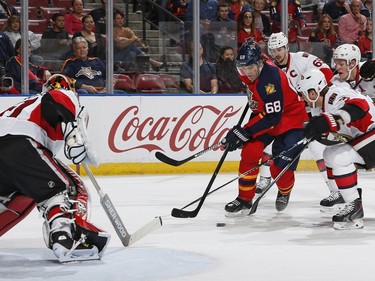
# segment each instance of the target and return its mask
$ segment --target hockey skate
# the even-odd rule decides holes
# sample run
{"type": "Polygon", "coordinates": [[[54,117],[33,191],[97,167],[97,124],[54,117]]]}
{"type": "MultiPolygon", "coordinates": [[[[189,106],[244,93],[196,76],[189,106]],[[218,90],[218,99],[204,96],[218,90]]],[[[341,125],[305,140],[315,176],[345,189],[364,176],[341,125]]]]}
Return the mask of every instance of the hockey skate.
{"type": "Polygon", "coordinates": [[[264,190],[264,189],[268,187],[271,182],[271,177],[266,177],[260,176],[260,178],[257,184],[256,185],[256,194],[261,194],[264,190]]]}
{"type": "Polygon", "coordinates": [[[224,215],[227,217],[235,217],[244,216],[248,215],[252,206],[252,200],[249,201],[241,199],[242,198],[237,197],[236,199],[228,203],[225,207],[226,214],[224,215]]]}
{"type": "Polygon", "coordinates": [[[341,210],[346,206],[345,201],[340,192],[338,191],[333,192],[331,191],[329,196],[328,196],[320,201],[320,211],[326,213],[327,213],[337,212],[341,210]]]}
{"type": "Polygon", "coordinates": [[[290,193],[289,193],[285,195],[281,193],[279,191],[275,202],[275,206],[277,211],[283,211],[287,206],[289,201],[290,193]]]}
{"type": "Polygon", "coordinates": [[[361,198],[357,198],[352,202],[348,203],[345,207],[345,208],[335,215],[333,216],[332,220],[334,223],[334,229],[340,230],[353,229],[360,229],[364,227],[362,219],[364,215],[361,198]]]}
{"type": "Polygon", "coordinates": [[[39,204],[38,207],[42,214],[45,220],[43,224],[43,236],[47,247],[53,250],[54,254],[61,263],[70,262],[96,260],[100,259],[103,255],[110,238],[110,235],[99,229],[86,220],[86,210],[85,202],[81,200],[77,200],[73,199],[69,191],[65,191],[39,204]]]}

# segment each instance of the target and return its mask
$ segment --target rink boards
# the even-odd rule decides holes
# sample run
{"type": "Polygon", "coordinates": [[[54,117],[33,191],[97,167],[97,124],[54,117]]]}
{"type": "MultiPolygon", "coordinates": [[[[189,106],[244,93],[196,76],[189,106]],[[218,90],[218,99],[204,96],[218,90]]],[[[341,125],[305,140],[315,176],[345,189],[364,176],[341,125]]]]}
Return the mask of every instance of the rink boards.
{"type": "MultiPolygon", "coordinates": [[[[200,156],[190,162],[178,167],[174,167],[159,162],[155,157],[155,152],[159,151],[177,160],[186,158],[218,142],[226,135],[227,131],[237,123],[243,111],[247,101],[246,95],[189,95],[150,94],[144,95],[100,95],[80,96],[81,104],[87,108],[90,114],[88,130],[92,145],[97,154],[100,164],[98,168],[92,168],[96,174],[136,174],[185,173],[210,172],[214,170],[223,152],[222,148],[215,149],[200,156]]],[[[222,171],[227,172],[237,171],[240,156],[239,150],[228,154],[222,171]]],[[[304,151],[299,166],[299,170],[316,170],[316,166],[309,151],[304,151]]],[[[1,111],[14,104],[22,101],[26,96],[2,96],[0,104],[1,111]]],[[[69,163],[61,152],[58,157],[69,163]]]]}

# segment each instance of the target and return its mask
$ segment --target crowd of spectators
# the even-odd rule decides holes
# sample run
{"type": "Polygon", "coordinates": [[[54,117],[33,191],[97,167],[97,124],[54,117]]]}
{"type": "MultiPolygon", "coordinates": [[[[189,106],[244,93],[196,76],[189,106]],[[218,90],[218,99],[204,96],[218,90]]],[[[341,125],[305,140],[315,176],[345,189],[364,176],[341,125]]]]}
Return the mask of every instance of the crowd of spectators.
{"type": "MultiPolygon", "coordinates": [[[[238,48],[250,37],[267,53],[267,41],[271,33],[281,31],[281,0],[199,0],[200,9],[201,59],[201,72],[203,79],[200,84],[202,93],[244,92],[242,88],[236,84],[234,61],[238,48]],[[216,80],[214,87],[211,80],[216,80]],[[210,77],[207,83],[206,77],[210,77]]],[[[88,82],[78,82],[79,93],[101,93],[105,92],[106,28],[106,12],[107,0],[100,0],[101,5],[94,9],[85,12],[83,0],[73,0],[67,13],[54,13],[50,19],[50,27],[41,34],[28,33],[28,41],[31,47],[29,56],[31,72],[35,74],[32,78],[42,83],[46,76],[40,74],[39,66],[47,70],[59,63],[61,67],[52,72],[64,72],[77,80],[77,73],[73,73],[69,67],[73,62],[82,64],[86,61],[101,67],[96,72],[102,74],[102,81],[95,78],[90,82],[92,87],[86,87],[88,82]],[[87,55],[79,55],[78,45],[71,44],[78,38],[87,48],[87,55]]],[[[333,50],[338,46],[345,43],[357,44],[360,49],[363,60],[372,58],[372,0],[331,0],[327,1],[315,17],[316,23],[308,22],[300,2],[296,0],[288,0],[288,35],[291,51],[303,50],[315,54],[330,66],[333,50]],[[306,34],[308,24],[311,30],[306,34]]],[[[125,14],[122,10],[114,9],[113,41],[114,45],[114,67],[116,72],[137,72],[137,61],[145,61],[150,64],[152,70],[158,72],[165,63],[154,59],[148,54],[149,46],[142,41],[130,27],[125,26],[125,14]]],[[[21,40],[21,21],[19,12],[8,1],[0,0],[0,18],[7,19],[0,36],[0,65],[6,68],[6,74],[12,72],[16,87],[15,92],[20,91],[14,67],[8,72],[9,65],[20,60],[16,44],[21,40]]],[[[179,69],[174,73],[180,77],[181,90],[192,92],[192,61],[192,39],[193,3],[199,3],[191,0],[159,0],[165,7],[185,23],[184,34],[179,45],[181,51],[186,52],[186,58],[179,69]]],[[[134,11],[141,14],[145,11],[143,1],[134,0],[134,11]]],[[[81,74],[95,76],[86,72],[87,66],[81,69],[81,74]]],[[[161,17],[159,12],[159,19],[172,20],[169,16],[161,17]]]]}

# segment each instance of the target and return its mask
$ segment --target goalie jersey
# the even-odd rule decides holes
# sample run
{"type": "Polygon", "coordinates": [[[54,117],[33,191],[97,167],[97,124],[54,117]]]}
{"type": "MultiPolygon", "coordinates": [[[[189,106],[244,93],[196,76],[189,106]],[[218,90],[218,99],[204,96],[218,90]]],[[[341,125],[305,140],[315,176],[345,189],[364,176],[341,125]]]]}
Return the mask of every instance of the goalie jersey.
{"type": "Polygon", "coordinates": [[[50,150],[54,155],[64,146],[64,136],[61,127],[61,122],[70,122],[76,120],[80,107],[78,99],[74,91],[57,89],[59,90],[51,90],[46,93],[39,94],[26,99],[16,105],[11,107],[0,113],[0,136],[11,135],[21,135],[30,137],[50,150]]]}

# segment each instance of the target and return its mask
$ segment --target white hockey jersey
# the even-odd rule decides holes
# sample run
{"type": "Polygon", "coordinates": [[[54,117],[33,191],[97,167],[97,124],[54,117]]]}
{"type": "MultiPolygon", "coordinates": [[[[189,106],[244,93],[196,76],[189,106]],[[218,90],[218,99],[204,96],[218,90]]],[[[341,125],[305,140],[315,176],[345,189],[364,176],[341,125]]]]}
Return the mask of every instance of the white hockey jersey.
{"type": "Polygon", "coordinates": [[[281,69],[286,73],[289,80],[289,85],[295,88],[302,74],[311,69],[314,68],[321,70],[325,76],[327,82],[330,81],[333,76],[332,69],[331,71],[330,67],[319,58],[315,56],[305,52],[298,52],[294,53],[290,52],[289,54],[287,66],[281,69]]]}
{"type": "Polygon", "coordinates": [[[338,112],[343,106],[347,104],[351,104],[355,105],[359,107],[365,111],[367,111],[366,115],[362,118],[353,122],[349,122],[348,124],[341,125],[338,133],[348,136],[352,138],[355,138],[375,128],[375,107],[372,101],[369,97],[361,95],[349,88],[334,86],[336,85],[332,85],[327,92],[324,97],[322,109],[323,112],[327,112],[331,114],[338,114],[338,112]]]}
{"type": "Polygon", "coordinates": [[[330,83],[341,87],[351,88],[355,90],[357,92],[361,94],[369,97],[373,99],[375,99],[375,79],[368,81],[363,80],[359,73],[360,73],[360,67],[366,62],[361,62],[357,68],[357,75],[355,80],[350,82],[340,79],[338,74],[334,75],[330,83]]]}
{"type": "MultiPolygon", "coordinates": [[[[0,113],[0,136],[11,135],[21,135],[30,137],[50,150],[54,155],[61,149],[64,144],[64,137],[60,122],[56,127],[52,127],[42,116],[42,98],[44,94],[42,93],[28,98],[0,113]]],[[[67,109],[76,119],[80,109],[78,98],[74,92],[66,90],[51,90],[49,93],[55,103],[67,109]]]]}

